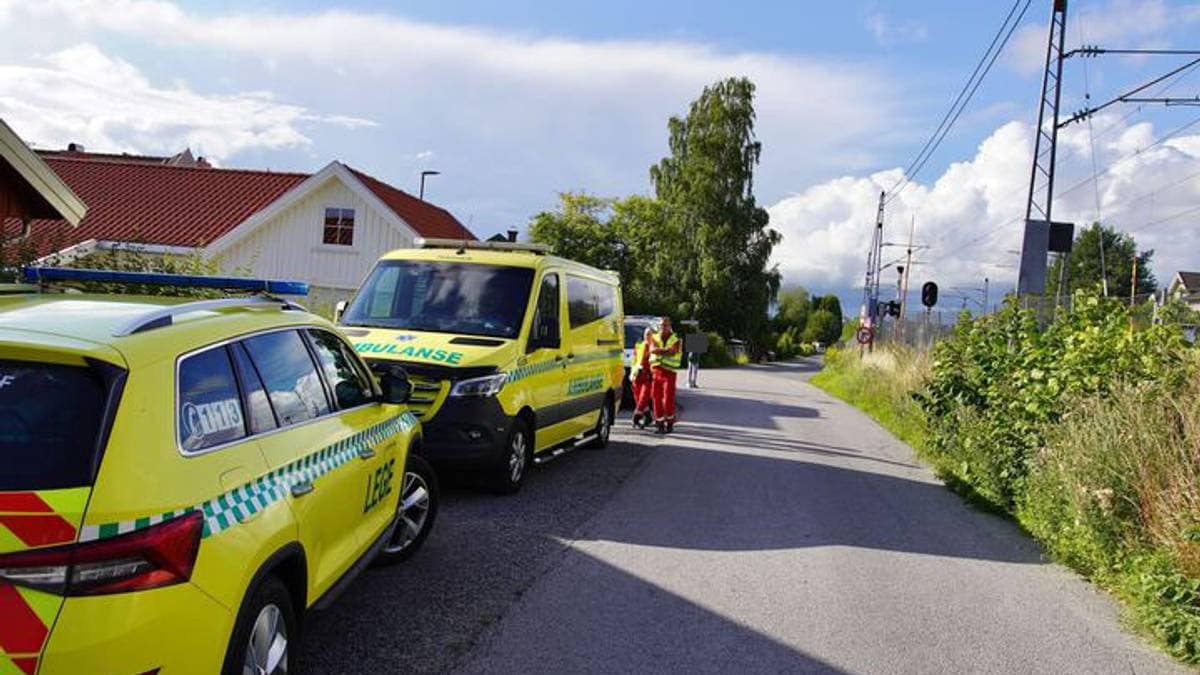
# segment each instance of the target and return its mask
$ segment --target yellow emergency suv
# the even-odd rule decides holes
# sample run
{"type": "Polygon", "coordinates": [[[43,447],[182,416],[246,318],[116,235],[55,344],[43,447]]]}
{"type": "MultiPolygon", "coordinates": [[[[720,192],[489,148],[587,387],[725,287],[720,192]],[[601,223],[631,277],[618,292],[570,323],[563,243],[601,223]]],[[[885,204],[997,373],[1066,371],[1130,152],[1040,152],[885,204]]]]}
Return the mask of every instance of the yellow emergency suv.
{"type": "Polygon", "coordinates": [[[496,491],[507,494],[519,490],[529,467],[583,444],[601,448],[607,443],[622,384],[623,309],[618,275],[550,255],[545,247],[536,244],[417,239],[417,248],[397,250],[382,256],[340,316],[339,325],[368,364],[383,373],[398,365],[413,383],[411,406],[424,427],[424,441],[419,451],[436,466],[483,471],[496,491]]]}
{"type": "Polygon", "coordinates": [[[377,382],[333,325],[272,294],[192,300],[54,292],[47,285],[85,281],[165,284],[297,293],[307,289],[287,282],[41,268],[24,270],[28,285],[0,287],[0,673],[284,673],[295,665],[295,644],[305,610],[324,605],[371,561],[395,562],[412,554],[426,538],[437,510],[437,481],[428,465],[410,454],[420,440],[420,423],[405,406],[410,385],[390,374],[377,382]]]}

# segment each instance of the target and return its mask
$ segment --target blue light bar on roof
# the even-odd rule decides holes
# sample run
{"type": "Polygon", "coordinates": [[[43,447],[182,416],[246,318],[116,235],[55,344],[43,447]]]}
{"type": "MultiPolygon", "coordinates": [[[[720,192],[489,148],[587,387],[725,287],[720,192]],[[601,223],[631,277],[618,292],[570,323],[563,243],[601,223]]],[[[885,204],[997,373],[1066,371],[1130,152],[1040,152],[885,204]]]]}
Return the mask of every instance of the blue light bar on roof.
{"type": "Polygon", "coordinates": [[[209,288],[227,290],[259,291],[274,294],[307,296],[310,288],[306,282],[297,281],[157,273],[115,271],[51,267],[26,267],[22,269],[24,282],[34,284],[50,282],[89,282],[139,284],[195,288],[209,288]]]}

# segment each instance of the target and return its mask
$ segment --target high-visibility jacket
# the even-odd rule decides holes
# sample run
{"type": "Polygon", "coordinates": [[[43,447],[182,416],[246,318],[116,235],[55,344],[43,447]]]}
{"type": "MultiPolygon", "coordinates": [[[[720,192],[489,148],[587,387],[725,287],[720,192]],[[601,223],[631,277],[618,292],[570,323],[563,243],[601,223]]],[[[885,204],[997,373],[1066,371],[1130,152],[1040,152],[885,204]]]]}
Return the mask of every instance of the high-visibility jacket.
{"type": "Polygon", "coordinates": [[[651,353],[650,358],[651,367],[655,366],[675,370],[681,369],[682,363],[682,346],[679,338],[676,333],[672,332],[664,341],[660,333],[656,333],[653,337],[655,344],[667,350],[674,348],[673,353],[657,354],[651,353]]]}
{"type": "Polygon", "coordinates": [[[643,369],[649,365],[649,343],[644,340],[636,342],[631,370],[632,375],[635,379],[643,369]]]}

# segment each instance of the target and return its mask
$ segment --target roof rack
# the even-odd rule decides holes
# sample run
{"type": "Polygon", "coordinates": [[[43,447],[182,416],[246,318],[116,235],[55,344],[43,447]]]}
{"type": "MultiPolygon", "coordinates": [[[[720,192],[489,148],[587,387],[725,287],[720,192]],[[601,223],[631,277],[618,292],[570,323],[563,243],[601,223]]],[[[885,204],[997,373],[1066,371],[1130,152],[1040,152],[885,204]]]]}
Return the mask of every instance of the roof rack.
{"type": "Polygon", "coordinates": [[[227,298],[198,301],[160,307],[141,315],[117,328],[112,334],[115,337],[124,337],[148,330],[172,325],[176,316],[193,312],[245,307],[268,306],[278,307],[283,310],[291,310],[306,311],[304,307],[294,303],[267,295],[254,295],[241,298],[227,298]]]}
{"type": "Polygon", "coordinates": [[[441,248],[462,250],[469,249],[504,251],[523,251],[538,254],[546,254],[552,251],[551,247],[545,244],[492,241],[464,240],[444,238],[427,238],[419,237],[414,240],[414,247],[419,248],[441,248]]]}
{"type": "Polygon", "coordinates": [[[256,291],[284,295],[294,295],[307,296],[309,288],[306,282],[282,280],[140,272],[131,272],[59,267],[23,267],[22,272],[23,280],[29,284],[42,284],[52,282],[87,282],[135,284],[228,290],[256,291]]]}

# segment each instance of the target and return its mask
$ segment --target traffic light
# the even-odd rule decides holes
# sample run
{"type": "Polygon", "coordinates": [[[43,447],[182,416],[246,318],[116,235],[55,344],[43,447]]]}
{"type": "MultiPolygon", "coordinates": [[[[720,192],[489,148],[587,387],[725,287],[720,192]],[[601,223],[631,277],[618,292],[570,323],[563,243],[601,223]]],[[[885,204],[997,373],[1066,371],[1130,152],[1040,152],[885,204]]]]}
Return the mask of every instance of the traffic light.
{"type": "Polygon", "coordinates": [[[938,298],[938,287],[936,283],[929,281],[924,284],[922,288],[921,299],[924,306],[928,308],[935,306],[938,298]]]}
{"type": "Polygon", "coordinates": [[[899,318],[901,311],[901,303],[897,300],[886,302],[886,311],[887,315],[897,318],[899,318]]]}

